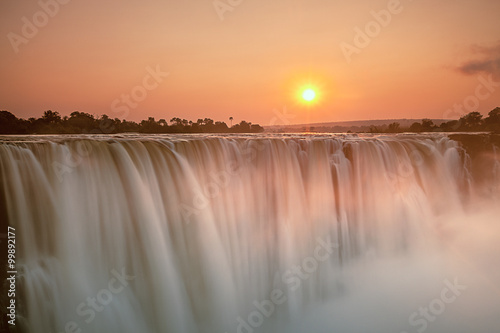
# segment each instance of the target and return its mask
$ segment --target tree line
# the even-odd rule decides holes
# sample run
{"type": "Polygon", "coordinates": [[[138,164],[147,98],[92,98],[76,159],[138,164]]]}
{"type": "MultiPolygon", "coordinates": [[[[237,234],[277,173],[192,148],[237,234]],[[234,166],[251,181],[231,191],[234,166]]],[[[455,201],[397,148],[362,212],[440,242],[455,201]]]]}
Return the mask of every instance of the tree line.
{"type": "MultiPolygon", "coordinates": [[[[109,134],[130,132],[147,133],[256,133],[264,131],[263,127],[259,125],[244,121],[229,127],[225,122],[217,121],[207,118],[199,119],[195,122],[175,117],[168,122],[164,119],[159,119],[157,122],[153,116],[138,123],[132,121],[122,120],[115,118],[113,119],[106,115],[98,117],[88,113],[76,111],[67,116],[62,117],[58,111],[46,110],[40,118],[31,118],[27,119],[18,118],[13,114],[7,111],[0,111],[0,134],[79,134],[83,133],[102,134],[109,134]]],[[[230,118],[232,124],[233,117],[230,118]]]]}
{"type": "Polygon", "coordinates": [[[395,133],[412,132],[416,133],[425,132],[484,132],[484,131],[496,133],[500,133],[500,107],[497,107],[488,113],[488,116],[484,118],[482,114],[476,111],[468,113],[457,120],[453,120],[441,123],[438,127],[431,119],[424,119],[420,122],[414,122],[409,128],[401,127],[399,123],[395,122],[388,125],[380,126],[370,126],[369,131],[371,133],[395,133]]]}
{"type": "MultiPolygon", "coordinates": [[[[67,116],[62,117],[57,111],[46,110],[40,118],[22,119],[7,111],[0,111],[0,134],[79,134],[83,133],[110,134],[131,132],[146,133],[257,133],[265,131],[262,126],[243,121],[230,127],[224,122],[213,120],[209,118],[199,119],[195,122],[175,117],[168,122],[164,118],[157,121],[152,117],[137,123],[132,121],[122,120],[104,115],[97,117],[88,113],[76,111],[67,116]]],[[[488,113],[487,117],[476,111],[468,113],[457,120],[452,120],[436,125],[431,119],[424,119],[420,122],[414,122],[410,127],[402,127],[397,121],[387,125],[379,126],[371,125],[367,131],[371,133],[436,132],[480,132],[484,131],[496,133],[500,133],[500,107],[496,107],[488,113]]],[[[231,124],[234,117],[229,117],[231,124]]]]}

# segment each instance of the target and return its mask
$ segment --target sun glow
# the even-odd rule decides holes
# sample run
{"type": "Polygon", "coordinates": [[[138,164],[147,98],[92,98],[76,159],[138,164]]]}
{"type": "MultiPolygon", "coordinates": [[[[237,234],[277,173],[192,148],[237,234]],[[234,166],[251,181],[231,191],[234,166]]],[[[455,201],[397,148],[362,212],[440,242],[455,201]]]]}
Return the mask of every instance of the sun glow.
{"type": "Polygon", "coordinates": [[[316,94],[314,90],[309,88],[309,89],[304,90],[302,94],[302,97],[305,101],[309,102],[313,101],[316,97],[316,94]]]}
{"type": "Polygon", "coordinates": [[[330,81],[332,77],[327,77],[322,69],[316,70],[298,70],[283,82],[285,88],[288,93],[288,98],[296,108],[306,112],[315,110],[316,111],[320,110],[329,101],[326,97],[331,98],[332,84],[330,81]]]}

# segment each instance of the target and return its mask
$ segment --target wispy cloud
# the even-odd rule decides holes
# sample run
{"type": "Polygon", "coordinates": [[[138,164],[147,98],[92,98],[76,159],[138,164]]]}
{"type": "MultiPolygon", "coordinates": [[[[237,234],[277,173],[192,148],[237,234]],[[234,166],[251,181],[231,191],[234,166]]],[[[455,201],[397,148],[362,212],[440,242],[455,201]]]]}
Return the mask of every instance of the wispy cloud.
{"type": "Polygon", "coordinates": [[[491,46],[487,46],[473,45],[471,49],[474,59],[468,61],[463,64],[457,68],[458,71],[466,75],[470,75],[482,73],[487,74],[491,74],[494,76],[500,76],[500,39],[495,45],[491,46]]]}

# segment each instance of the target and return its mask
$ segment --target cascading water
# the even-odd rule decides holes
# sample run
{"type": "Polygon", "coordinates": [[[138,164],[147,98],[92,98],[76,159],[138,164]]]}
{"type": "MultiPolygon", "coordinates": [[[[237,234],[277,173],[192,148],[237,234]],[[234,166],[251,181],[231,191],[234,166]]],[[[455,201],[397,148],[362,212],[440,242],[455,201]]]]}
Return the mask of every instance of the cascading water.
{"type": "MultiPolygon", "coordinates": [[[[446,136],[263,136],[106,136],[2,138],[0,146],[1,217],[17,230],[17,331],[22,332],[155,332],[383,332],[420,331],[425,324],[407,324],[411,313],[440,293],[442,277],[455,278],[446,274],[467,271],[464,265],[440,258],[449,237],[449,222],[470,215],[471,202],[478,201],[467,154],[446,136]],[[408,293],[409,284],[418,291],[408,293]]],[[[498,198],[480,199],[492,207],[498,207],[498,198]]],[[[488,183],[493,190],[499,190],[499,180],[492,177],[488,183]]],[[[482,324],[486,325],[497,317],[483,313],[482,324]]],[[[446,332],[436,320],[427,320],[440,332],[446,332]]],[[[461,332],[459,325],[449,332],[461,332]]]]}

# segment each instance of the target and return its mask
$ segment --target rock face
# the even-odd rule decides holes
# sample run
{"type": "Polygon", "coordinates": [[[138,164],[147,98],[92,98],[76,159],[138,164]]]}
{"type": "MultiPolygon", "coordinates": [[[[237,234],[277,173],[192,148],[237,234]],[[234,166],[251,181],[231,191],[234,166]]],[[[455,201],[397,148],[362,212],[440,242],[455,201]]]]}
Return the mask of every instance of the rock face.
{"type": "Polygon", "coordinates": [[[456,141],[460,143],[470,156],[473,157],[473,155],[487,151],[493,151],[496,145],[496,149],[500,149],[500,134],[478,133],[461,133],[459,134],[450,134],[449,138],[456,141]]]}
{"type": "Polygon", "coordinates": [[[492,179],[498,179],[500,176],[500,135],[483,133],[479,134],[470,133],[462,133],[460,134],[453,134],[449,135],[449,138],[460,143],[469,156],[470,158],[470,170],[472,174],[472,178],[476,184],[476,189],[481,189],[479,194],[488,195],[494,195],[495,187],[496,182],[491,182],[492,179]]]}

